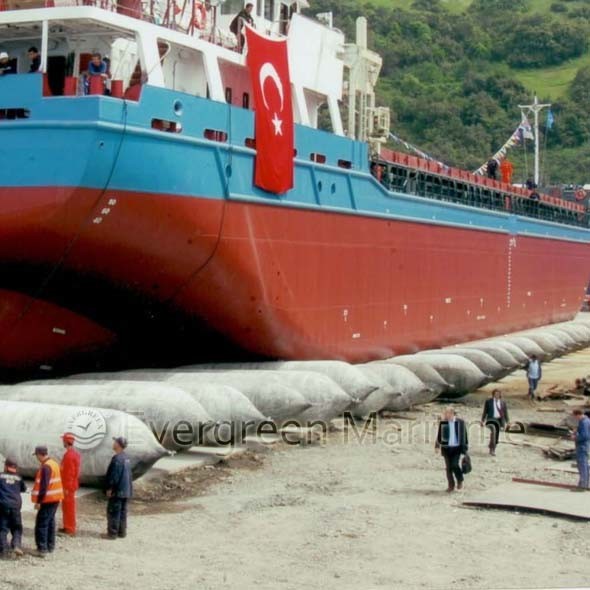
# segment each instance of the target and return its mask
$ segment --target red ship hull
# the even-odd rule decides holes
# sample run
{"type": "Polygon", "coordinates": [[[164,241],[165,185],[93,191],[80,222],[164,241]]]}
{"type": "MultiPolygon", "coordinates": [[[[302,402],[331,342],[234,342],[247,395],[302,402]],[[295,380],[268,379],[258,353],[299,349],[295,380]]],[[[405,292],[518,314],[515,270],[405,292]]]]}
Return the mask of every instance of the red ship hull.
{"type": "Polygon", "coordinates": [[[583,243],[343,213],[246,202],[135,193],[59,188],[4,189],[0,189],[0,258],[3,280],[0,295],[0,363],[5,370],[29,370],[44,365],[67,368],[73,359],[98,360],[116,350],[122,363],[129,360],[135,347],[160,359],[163,350],[170,361],[199,361],[217,348],[219,358],[233,358],[239,354],[283,358],[336,358],[357,362],[493,335],[571,318],[580,309],[590,266],[590,246],[583,243]]]}

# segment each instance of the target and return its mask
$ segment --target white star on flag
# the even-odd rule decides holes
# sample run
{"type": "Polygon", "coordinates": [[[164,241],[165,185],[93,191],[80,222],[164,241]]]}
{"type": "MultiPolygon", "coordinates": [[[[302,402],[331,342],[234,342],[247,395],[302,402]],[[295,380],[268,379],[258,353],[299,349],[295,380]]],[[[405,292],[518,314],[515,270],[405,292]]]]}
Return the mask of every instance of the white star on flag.
{"type": "Polygon", "coordinates": [[[272,122],[275,128],[274,130],[275,132],[275,136],[281,135],[282,137],[282,120],[278,118],[278,114],[276,112],[272,121],[272,122]]]}

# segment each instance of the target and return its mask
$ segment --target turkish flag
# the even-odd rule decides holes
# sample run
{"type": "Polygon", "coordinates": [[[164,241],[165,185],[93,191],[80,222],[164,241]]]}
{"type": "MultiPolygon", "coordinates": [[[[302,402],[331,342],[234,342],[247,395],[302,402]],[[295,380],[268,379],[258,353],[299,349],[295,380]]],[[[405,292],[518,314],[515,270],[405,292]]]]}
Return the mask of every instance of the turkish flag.
{"type": "Polygon", "coordinates": [[[272,39],[261,35],[247,25],[246,34],[248,51],[247,60],[253,90],[255,114],[255,131],[256,151],[254,183],[257,187],[276,194],[283,194],[293,187],[294,129],[290,79],[286,39],[272,39]]]}

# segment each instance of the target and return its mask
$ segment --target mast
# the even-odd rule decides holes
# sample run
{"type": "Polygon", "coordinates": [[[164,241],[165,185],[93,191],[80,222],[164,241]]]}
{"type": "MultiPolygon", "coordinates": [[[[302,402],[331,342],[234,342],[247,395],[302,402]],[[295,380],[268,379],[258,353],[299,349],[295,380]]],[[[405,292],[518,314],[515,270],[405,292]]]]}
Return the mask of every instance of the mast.
{"type": "Polygon", "coordinates": [[[526,116],[528,113],[532,113],[534,118],[534,141],[535,145],[534,156],[534,181],[537,186],[540,180],[539,173],[539,113],[545,108],[551,107],[551,103],[543,104],[539,103],[537,95],[535,93],[533,103],[528,105],[518,105],[521,110],[521,113],[526,116]]]}

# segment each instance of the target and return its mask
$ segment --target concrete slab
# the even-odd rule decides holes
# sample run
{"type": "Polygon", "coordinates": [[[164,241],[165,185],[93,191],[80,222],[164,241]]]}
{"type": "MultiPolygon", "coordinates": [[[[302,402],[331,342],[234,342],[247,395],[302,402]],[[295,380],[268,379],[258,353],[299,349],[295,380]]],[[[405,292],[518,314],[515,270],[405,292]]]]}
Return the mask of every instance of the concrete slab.
{"type": "Polygon", "coordinates": [[[509,482],[473,496],[465,500],[463,504],[470,506],[515,509],[544,513],[544,514],[590,520],[590,492],[580,493],[572,493],[570,487],[559,487],[534,483],[509,482]]]}

